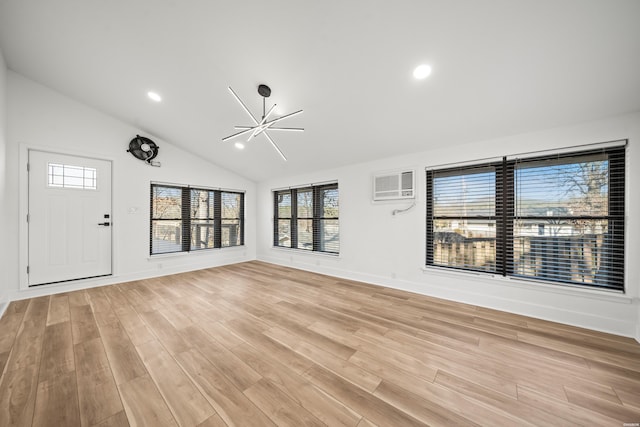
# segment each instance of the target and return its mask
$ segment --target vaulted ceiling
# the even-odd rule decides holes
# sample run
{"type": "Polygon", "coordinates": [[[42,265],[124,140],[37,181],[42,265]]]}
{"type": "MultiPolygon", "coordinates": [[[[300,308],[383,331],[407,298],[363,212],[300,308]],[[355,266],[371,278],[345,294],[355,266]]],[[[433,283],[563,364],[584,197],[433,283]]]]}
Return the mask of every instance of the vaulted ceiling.
{"type": "Polygon", "coordinates": [[[336,167],[354,163],[564,125],[640,110],[640,1],[634,0],[369,0],[329,1],[93,0],[0,0],[0,46],[10,69],[121,120],[249,178],[258,181],[275,176],[336,167]],[[289,159],[285,163],[261,135],[239,150],[220,139],[235,132],[234,125],[251,125],[250,119],[227,91],[230,85],[257,116],[262,112],[262,99],[255,89],[263,82],[273,89],[267,104],[277,103],[282,114],[301,109],[305,112],[281,124],[306,128],[305,133],[270,132],[289,159]],[[430,63],[433,72],[426,80],[414,80],[412,70],[421,63],[430,63]],[[156,104],[145,95],[151,90],[158,92],[164,100],[156,104]]]}

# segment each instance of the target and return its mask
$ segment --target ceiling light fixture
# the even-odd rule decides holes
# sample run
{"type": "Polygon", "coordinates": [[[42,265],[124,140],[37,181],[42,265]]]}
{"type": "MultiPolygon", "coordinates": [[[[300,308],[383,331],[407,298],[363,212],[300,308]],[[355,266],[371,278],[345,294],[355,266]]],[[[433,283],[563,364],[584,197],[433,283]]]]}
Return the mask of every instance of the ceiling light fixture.
{"type": "Polygon", "coordinates": [[[245,148],[245,145],[241,142],[236,142],[235,145],[236,148],[241,150],[245,148]]]}
{"type": "MultiPolygon", "coordinates": [[[[271,120],[267,120],[274,111],[276,103],[266,112],[266,98],[270,96],[271,90],[267,85],[261,84],[258,87],[258,92],[263,98],[263,113],[260,121],[253,115],[232,88],[228,87],[230,92],[243,109],[250,117],[254,123],[254,126],[235,126],[235,129],[241,131],[222,139],[223,142],[230,140],[243,135],[250,134],[247,142],[261,134],[263,134],[282,158],[285,162],[287,159],[282,151],[267,132],[267,130],[294,131],[304,131],[304,128],[292,128],[274,127],[273,125],[284,119],[292,117],[303,112],[303,110],[299,110],[295,112],[281,116],[271,120]]],[[[236,147],[239,148],[238,143],[236,143],[236,147]]]]}
{"type": "Polygon", "coordinates": [[[152,91],[149,91],[147,94],[148,97],[152,100],[156,102],[161,102],[162,100],[161,96],[157,93],[152,91]]]}
{"type": "Polygon", "coordinates": [[[430,66],[426,64],[422,64],[415,68],[413,72],[413,76],[417,79],[424,79],[430,75],[432,70],[430,66]]]}

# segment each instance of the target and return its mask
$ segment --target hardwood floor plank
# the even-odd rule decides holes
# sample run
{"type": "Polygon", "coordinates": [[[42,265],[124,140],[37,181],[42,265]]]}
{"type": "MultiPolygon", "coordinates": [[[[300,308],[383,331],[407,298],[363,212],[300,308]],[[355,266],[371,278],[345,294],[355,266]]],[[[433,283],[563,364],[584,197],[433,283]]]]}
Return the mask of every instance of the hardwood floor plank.
{"type": "Polygon", "coordinates": [[[295,372],[299,374],[304,372],[313,365],[313,362],[295,352],[289,348],[270,338],[263,334],[262,330],[254,325],[251,321],[247,321],[243,319],[234,319],[223,324],[228,327],[235,333],[256,348],[281,360],[285,363],[295,372]]]}
{"type": "Polygon", "coordinates": [[[365,418],[362,418],[356,427],[380,427],[376,425],[365,418]]]}
{"type": "Polygon", "coordinates": [[[363,415],[368,419],[379,425],[400,426],[425,426],[426,424],[379,398],[363,390],[322,367],[313,366],[303,375],[325,392],[331,395],[342,402],[356,412],[363,415]]]}
{"type": "Polygon", "coordinates": [[[542,337],[535,334],[519,332],[517,340],[545,347],[559,349],[567,353],[597,361],[602,362],[632,370],[640,374],[640,357],[632,353],[619,351],[604,351],[565,342],[559,338],[552,338],[542,337]]]}
{"type": "MultiPolygon", "coordinates": [[[[285,330],[308,343],[316,346],[345,360],[349,358],[356,350],[351,347],[340,343],[298,324],[279,314],[273,314],[260,317],[271,322],[276,326],[278,330],[285,330]]],[[[274,327],[269,330],[274,330],[274,327]]]]}
{"type": "Polygon", "coordinates": [[[248,344],[243,344],[234,348],[233,352],[241,359],[291,398],[328,426],[354,426],[359,420],[360,416],[331,397],[321,391],[298,375],[289,371],[287,367],[276,360],[263,354],[248,344]]]}
{"type": "Polygon", "coordinates": [[[74,346],[79,403],[82,426],[92,426],[114,415],[123,410],[120,398],[101,339],[97,338],[81,342],[74,346]]]}
{"type": "Polygon", "coordinates": [[[68,373],[55,376],[40,382],[38,385],[33,423],[36,426],[43,426],[47,425],[56,426],[80,426],[80,413],[78,403],[78,397],[75,370],[68,373]]]}
{"type": "Polygon", "coordinates": [[[297,353],[307,358],[317,365],[322,366],[346,380],[372,393],[380,383],[381,379],[377,376],[337,356],[309,343],[300,340],[300,338],[279,328],[273,328],[265,332],[266,335],[277,341],[282,343],[290,348],[297,353]]]}
{"type": "Polygon", "coordinates": [[[147,325],[154,333],[171,354],[174,355],[188,350],[190,347],[180,334],[170,322],[156,310],[141,312],[140,315],[147,325]]]}
{"type": "Polygon", "coordinates": [[[215,414],[204,421],[197,426],[198,427],[227,427],[227,425],[218,414],[215,414]]]}
{"type": "Polygon", "coordinates": [[[620,425],[619,421],[607,416],[568,402],[555,399],[525,386],[518,385],[518,400],[521,402],[557,417],[557,424],[562,424],[570,422],[580,425],[597,425],[601,426],[614,425],[620,425]]]}
{"type": "Polygon", "coordinates": [[[47,319],[47,326],[58,323],[70,321],[69,299],[68,295],[61,294],[63,295],[51,295],[47,319]]]}
{"type": "Polygon", "coordinates": [[[147,373],[145,368],[136,351],[135,347],[129,338],[119,321],[113,322],[99,326],[100,333],[113,374],[116,384],[122,384],[147,373]]]}
{"type": "Polygon", "coordinates": [[[166,403],[159,392],[149,375],[143,375],[119,386],[123,404],[129,422],[132,427],[176,427],[178,426],[166,403]]]}
{"type": "Polygon", "coordinates": [[[69,321],[61,323],[55,323],[45,328],[42,355],[42,359],[40,364],[39,381],[52,380],[56,377],[62,375],[66,375],[75,371],[75,363],[71,325],[69,321]]]}
{"type": "Polygon", "coordinates": [[[138,349],[143,355],[144,364],[174,416],[180,426],[195,426],[213,415],[215,411],[166,350],[152,343],[148,343],[138,349]]]}
{"type": "Polygon", "coordinates": [[[417,376],[426,380],[432,380],[438,367],[430,362],[431,357],[425,357],[424,352],[416,355],[416,349],[409,350],[406,345],[385,337],[377,335],[369,331],[358,330],[352,337],[352,339],[361,339],[365,343],[360,345],[359,350],[371,353],[375,353],[379,348],[388,348],[381,356],[395,364],[402,365],[403,369],[417,376]]]}
{"type": "Polygon", "coordinates": [[[33,418],[37,389],[37,381],[38,367],[34,364],[28,364],[18,369],[10,370],[6,370],[3,375],[0,384],[0,426],[31,426],[33,418]]]}
{"type": "Polygon", "coordinates": [[[128,305],[118,307],[117,314],[119,320],[133,344],[137,346],[156,339],[155,335],[138,314],[132,307],[128,305]]]}
{"type": "Polygon", "coordinates": [[[429,425],[454,425],[477,426],[478,424],[460,415],[426,399],[420,397],[390,382],[383,381],[375,391],[374,395],[415,418],[429,425]]]}
{"type": "Polygon", "coordinates": [[[635,409],[640,410],[640,386],[631,386],[621,385],[615,387],[614,391],[622,403],[623,405],[631,407],[635,409]]]}
{"type": "Polygon", "coordinates": [[[97,324],[90,305],[88,303],[83,305],[73,305],[70,307],[71,327],[72,325],[73,341],[76,344],[92,340],[100,337],[100,335],[97,324]]]}
{"type": "Polygon", "coordinates": [[[274,424],[241,392],[197,350],[192,349],[177,355],[177,359],[180,364],[202,391],[216,411],[228,426],[241,426],[245,423],[241,420],[251,420],[252,426],[273,426],[274,424]]]}
{"type": "Polygon", "coordinates": [[[105,295],[108,299],[113,311],[119,316],[123,311],[128,312],[133,309],[129,301],[125,296],[121,289],[121,288],[126,287],[129,283],[122,283],[113,285],[109,286],[105,286],[103,289],[105,295]]]}
{"type": "Polygon", "coordinates": [[[640,410],[634,408],[613,403],[607,400],[601,399],[578,390],[573,389],[569,387],[565,387],[569,402],[586,409],[594,410],[597,412],[612,418],[621,423],[638,422],[636,421],[629,421],[632,420],[640,420],[640,410]]]}
{"type": "Polygon", "coordinates": [[[5,314],[24,314],[31,300],[29,299],[21,299],[23,300],[18,300],[10,302],[5,312],[5,314]]]}
{"type": "Polygon", "coordinates": [[[48,305],[48,297],[42,298],[31,299],[17,333],[6,364],[5,371],[10,371],[23,369],[33,364],[37,369],[40,363],[48,305]]]}
{"type": "Polygon", "coordinates": [[[177,329],[183,329],[193,325],[193,321],[188,317],[184,315],[181,311],[172,305],[168,305],[162,309],[162,315],[177,329]]]}
{"type": "Polygon", "coordinates": [[[69,293],[68,295],[70,308],[72,307],[76,307],[80,306],[89,305],[89,302],[87,298],[86,291],[84,290],[80,290],[78,291],[74,291],[69,293]]]}
{"type": "Polygon", "coordinates": [[[24,313],[10,313],[6,312],[0,319],[0,353],[9,352],[14,343],[15,338],[24,317],[24,313]]]}
{"type": "Polygon", "coordinates": [[[450,389],[455,390],[485,404],[488,404],[498,409],[511,414],[519,418],[524,422],[530,422],[536,425],[554,425],[558,418],[548,413],[541,412],[530,406],[496,392],[492,390],[443,371],[439,371],[434,382],[450,389]]]}
{"type": "Polygon", "coordinates": [[[103,325],[118,321],[116,314],[113,310],[110,302],[104,292],[103,288],[93,288],[87,291],[87,295],[95,318],[98,325],[103,325]]]}
{"type": "Polygon", "coordinates": [[[231,383],[241,391],[243,391],[254,384],[259,381],[262,377],[233,353],[220,344],[216,340],[201,329],[193,325],[180,331],[186,339],[194,348],[198,348],[203,355],[224,374],[231,383]]]}
{"type": "Polygon", "coordinates": [[[401,369],[402,367],[383,361],[372,355],[359,351],[350,358],[351,362],[378,375],[389,383],[393,383],[416,395],[441,406],[452,410],[462,416],[474,422],[482,425],[505,426],[512,426],[516,424],[522,424],[522,420],[511,416],[500,411],[494,411],[453,390],[448,389],[418,377],[401,369]]]}
{"type": "Polygon", "coordinates": [[[245,341],[235,334],[221,323],[219,322],[204,322],[201,326],[208,334],[212,336],[220,343],[226,348],[230,350],[237,346],[245,343],[245,341]]]}
{"type": "Polygon", "coordinates": [[[307,411],[275,386],[268,379],[262,379],[243,392],[244,394],[273,421],[277,426],[289,426],[293,427],[304,426],[326,426],[320,420],[307,411]]]}
{"type": "Polygon", "coordinates": [[[125,411],[123,410],[112,416],[95,425],[94,427],[126,427],[130,426],[127,416],[125,411]]]}
{"type": "Polygon", "coordinates": [[[10,351],[5,351],[7,352],[0,353],[0,377],[1,377],[5,367],[10,355],[10,351]]]}

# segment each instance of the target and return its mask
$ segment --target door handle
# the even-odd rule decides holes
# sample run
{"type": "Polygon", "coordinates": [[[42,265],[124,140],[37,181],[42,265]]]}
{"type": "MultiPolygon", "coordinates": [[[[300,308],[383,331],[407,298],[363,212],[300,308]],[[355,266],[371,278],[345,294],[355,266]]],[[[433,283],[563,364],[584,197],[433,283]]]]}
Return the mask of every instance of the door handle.
{"type": "Polygon", "coordinates": [[[106,226],[106,227],[110,226],[110,222],[106,222],[102,223],[98,223],[98,225],[102,226],[106,226]]]}

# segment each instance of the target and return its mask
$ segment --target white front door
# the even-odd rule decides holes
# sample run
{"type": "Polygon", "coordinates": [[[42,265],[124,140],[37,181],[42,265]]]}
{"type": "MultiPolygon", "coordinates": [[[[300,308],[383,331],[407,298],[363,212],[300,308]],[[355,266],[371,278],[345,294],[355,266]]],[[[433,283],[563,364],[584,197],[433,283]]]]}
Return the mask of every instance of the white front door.
{"type": "Polygon", "coordinates": [[[112,274],[111,247],[112,240],[111,195],[111,161],[29,150],[28,265],[28,285],[33,286],[107,275],[112,274]]]}

